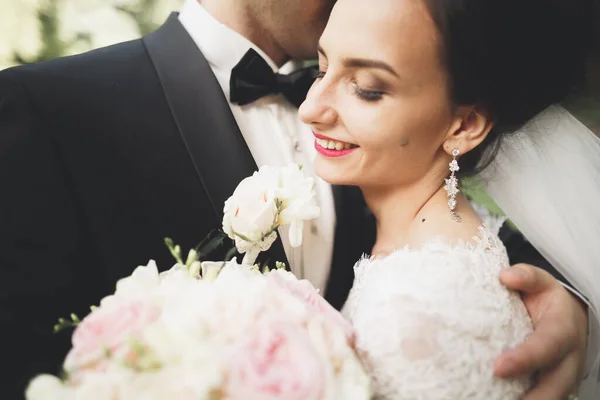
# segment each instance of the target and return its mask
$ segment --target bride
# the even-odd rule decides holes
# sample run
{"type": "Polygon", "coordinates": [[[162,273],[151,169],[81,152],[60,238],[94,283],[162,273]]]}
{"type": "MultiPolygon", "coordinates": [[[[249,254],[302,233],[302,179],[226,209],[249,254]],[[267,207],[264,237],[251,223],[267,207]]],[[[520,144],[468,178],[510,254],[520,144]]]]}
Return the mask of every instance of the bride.
{"type": "MultiPolygon", "coordinates": [[[[378,399],[469,399],[508,400],[521,398],[532,383],[532,376],[507,381],[493,377],[493,361],[504,349],[522,343],[533,327],[519,295],[507,291],[498,281],[498,271],[509,266],[506,250],[496,235],[497,225],[484,223],[459,190],[460,177],[478,172],[494,160],[500,142],[548,107],[562,100],[578,81],[589,33],[590,1],[580,0],[483,0],[446,1],[424,0],[379,0],[375,3],[356,0],[338,0],[319,44],[320,74],[300,109],[301,119],[312,127],[318,154],[315,163],[316,172],[329,183],[359,186],[377,221],[377,239],[371,255],[355,264],[355,283],[343,311],[357,329],[358,345],[374,379],[378,399]]],[[[545,112],[556,118],[565,112],[555,108],[545,112]]],[[[521,186],[526,190],[540,182],[530,181],[521,186]]],[[[504,167],[511,166],[511,156],[504,156],[504,167]]],[[[510,193],[513,197],[528,196],[524,193],[510,193]]],[[[599,142],[589,139],[596,150],[599,142]]]]}

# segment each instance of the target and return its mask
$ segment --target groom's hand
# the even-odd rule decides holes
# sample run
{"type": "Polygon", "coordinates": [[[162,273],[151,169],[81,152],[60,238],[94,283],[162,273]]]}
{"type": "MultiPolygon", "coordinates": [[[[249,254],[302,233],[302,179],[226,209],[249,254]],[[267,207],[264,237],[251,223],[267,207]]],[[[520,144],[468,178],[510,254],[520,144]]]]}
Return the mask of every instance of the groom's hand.
{"type": "Polygon", "coordinates": [[[522,400],[553,400],[565,399],[576,390],[580,380],[586,353],[588,330],[587,310],[583,304],[573,296],[554,278],[544,270],[525,264],[519,264],[501,272],[500,280],[507,288],[521,292],[523,300],[534,325],[534,331],[523,344],[513,349],[506,350],[495,362],[495,374],[500,377],[515,377],[527,373],[538,373],[537,383],[522,400]]]}

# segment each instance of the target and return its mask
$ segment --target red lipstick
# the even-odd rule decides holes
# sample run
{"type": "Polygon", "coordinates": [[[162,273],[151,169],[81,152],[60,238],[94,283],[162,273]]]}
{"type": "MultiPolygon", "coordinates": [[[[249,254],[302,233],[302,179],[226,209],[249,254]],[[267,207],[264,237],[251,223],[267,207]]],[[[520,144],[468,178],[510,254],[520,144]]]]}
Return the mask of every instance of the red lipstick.
{"type": "Polygon", "coordinates": [[[350,144],[354,147],[347,149],[347,148],[339,150],[334,149],[330,149],[323,146],[323,141],[332,141],[344,144],[345,146],[351,143],[349,143],[333,139],[323,135],[317,133],[313,131],[314,136],[316,137],[314,144],[316,150],[322,155],[326,157],[341,157],[350,153],[356,150],[357,146],[350,144]]]}

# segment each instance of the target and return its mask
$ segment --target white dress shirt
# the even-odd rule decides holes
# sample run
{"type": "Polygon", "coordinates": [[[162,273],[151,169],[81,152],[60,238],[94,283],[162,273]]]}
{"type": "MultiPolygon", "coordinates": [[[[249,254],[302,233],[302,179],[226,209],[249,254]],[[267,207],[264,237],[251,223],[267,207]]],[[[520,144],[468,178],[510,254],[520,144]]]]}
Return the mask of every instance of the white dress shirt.
{"type": "MultiPolygon", "coordinates": [[[[314,175],[313,160],[316,154],[314,147],[314,138],[309,128],[298,119],[297,108],[280,95],[271,95],[244,106],[229,103],[233,115],[249,149],[257,165],[283,166],[292,163],[302,164],[304,172],[316,179],[317,200],[321,211],[320,217],[305,224],[302,247],[292,248],[289,243],[287,230],[280,228],[279,233],[292,271],[299,277],[308,279],[323,292],[327,280],[332,259],[335,222],[335,214],[333,196],[330,185],[314,175]]],[[[227,99],[229,99],[229,82],[231,71],[250,48],[256,50],[272,68],[274,72],[284,74],[289,73],[300,66],[297,62],[288,62],[279,69],[263,51],[243,36],[219,22],[200,5],[197,0],[186,0],[179,14],[180,21],[208,62],[220,85],[227,99]]]]}

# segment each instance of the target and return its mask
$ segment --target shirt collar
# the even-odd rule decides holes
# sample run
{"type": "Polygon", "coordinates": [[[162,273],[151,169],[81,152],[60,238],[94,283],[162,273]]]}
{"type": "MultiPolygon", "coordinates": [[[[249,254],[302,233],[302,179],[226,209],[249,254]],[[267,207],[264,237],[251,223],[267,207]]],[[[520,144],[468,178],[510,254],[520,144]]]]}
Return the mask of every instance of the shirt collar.
{"type": "Polygon", "coordinates": [[[274,71],[285,74],[293,71],[302,65],[296,61],[289,61],[280,68],[256,45],[237,32],[218,21],[195,0],[185,0],[179,15],[180,21],[213,69],[231,71],[250,48],[255,49],[274,71]]]}

